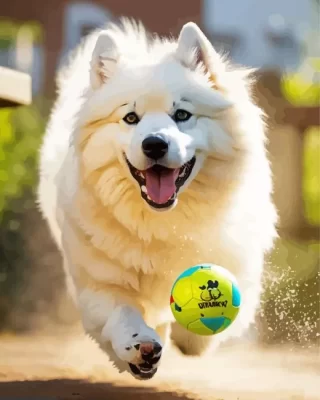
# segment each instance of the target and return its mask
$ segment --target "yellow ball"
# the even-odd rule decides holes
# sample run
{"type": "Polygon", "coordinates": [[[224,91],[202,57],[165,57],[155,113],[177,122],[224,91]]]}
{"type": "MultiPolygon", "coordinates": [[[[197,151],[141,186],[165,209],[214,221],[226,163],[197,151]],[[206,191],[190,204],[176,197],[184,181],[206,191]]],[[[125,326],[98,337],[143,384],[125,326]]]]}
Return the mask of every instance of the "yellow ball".
{"type": "Polygon", "coordinates": [[[235,276],[224,268],[213,264],[202,264],[190,268],[184,271],[176,280],[172,288],[170,302],[170,307],[175,318],[178,323],[193,333],[201,335],[213,335],[222,332],[234,321],[238,314],[241,303],[241,297],[238,285],[235,276]]]}

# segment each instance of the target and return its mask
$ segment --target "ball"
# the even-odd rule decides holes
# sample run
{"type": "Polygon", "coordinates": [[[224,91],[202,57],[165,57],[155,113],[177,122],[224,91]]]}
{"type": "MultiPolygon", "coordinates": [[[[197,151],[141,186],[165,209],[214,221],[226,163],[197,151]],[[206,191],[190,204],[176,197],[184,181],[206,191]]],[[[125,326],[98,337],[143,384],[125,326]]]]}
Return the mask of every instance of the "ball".
{"type": "Polygon", "coordinates": [[[226,269],[220,266],[212,264],[200,264],[192,267],[184,271],[175,281],[172,288],[170,300],[170,305],[173,315],[177,322],[188,330],[199,335],[212,335],[220,333],[230,326],[237,316],[241,305],[241,296],[236,279],[232,273],[226,269]]]}

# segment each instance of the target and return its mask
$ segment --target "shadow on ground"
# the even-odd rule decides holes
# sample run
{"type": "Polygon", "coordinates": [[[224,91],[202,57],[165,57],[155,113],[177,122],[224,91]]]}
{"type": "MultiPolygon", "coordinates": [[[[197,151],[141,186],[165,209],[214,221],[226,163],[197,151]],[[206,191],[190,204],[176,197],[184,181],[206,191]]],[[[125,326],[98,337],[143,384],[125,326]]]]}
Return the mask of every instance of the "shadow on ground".
{"type": "Polygon", "coordinates": [[[151,399],[158,400],[190,400],[196,398],[168,392],[161,392],[148,388],[126,387],[121,387],[106,383],[92,383],[81,380],[57,379],[46,381],[18,381],[4,382],[0,383],[0,400],[6,395],[6,400],[16,398],[38,400],[102,400],[147,400],[151,399]]]}

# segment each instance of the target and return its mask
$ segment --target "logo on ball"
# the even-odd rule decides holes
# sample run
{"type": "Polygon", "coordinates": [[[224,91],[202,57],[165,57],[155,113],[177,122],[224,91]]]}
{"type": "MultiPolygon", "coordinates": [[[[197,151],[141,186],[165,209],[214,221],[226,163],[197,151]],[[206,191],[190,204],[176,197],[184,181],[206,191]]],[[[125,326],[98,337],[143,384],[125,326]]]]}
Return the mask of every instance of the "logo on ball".
{"type": "Polygon", "coordinates": [[[206,285],[199,286],[199,288],[202,292],[201,291],[200,297],[203,302],[199,302],[198,305],[200,309],[202,309],[210,307],[227,307],[228,302],[227,300],[223,301],[216,301],[219,299],[223,296],[223,294],[218,287],[219,286],[219,282],[217,280],[213,281],[214,280],[208,280],[206,285]]]}
{"type": "Polygon", "coordinates": [[[176,280],[173,285],[170,300],[170,308],[177,322],[190,331],[202,335],[210,335],[219,333],[226,329],[235,319],[239,311],[241,300],[240,294],[235,277],[226,269],[213,264],[202,264],[190,268],[184,271],[176,280]]]}
{"type": "Polygon", "coordinates": [[[212,280],[208,280],[206,285],[200,286],[198,288],[202,291],[200,295],[201,299],[204,301],[218,300],[222,295],[222,294],[219,288],[218,289],[219,283],[217,280],[213,281],[212,280]]]}

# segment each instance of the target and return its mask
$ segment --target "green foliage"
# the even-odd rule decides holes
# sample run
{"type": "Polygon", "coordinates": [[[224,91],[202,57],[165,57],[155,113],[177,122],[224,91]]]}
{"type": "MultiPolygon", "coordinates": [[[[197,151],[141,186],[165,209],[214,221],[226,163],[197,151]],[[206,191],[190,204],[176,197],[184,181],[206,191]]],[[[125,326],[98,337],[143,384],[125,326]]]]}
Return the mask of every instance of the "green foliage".
{"type": "MultiPolygon", "coordinates": [[[[316,225],[320,225],[320,131],[319,127],[314,127],[305,133],[303,165],[303,198],[306,218],[310,224],[316,225]]],[[[309,57],[304,64],[304,69],[293,74],[285,74],[282,79],[281,86],[284,97],[293,105],[297,107],[319,107],[320,103],[320,58],[313,58],[309,57]]]]}
{"type": "Polygon", "coordinates": [[[42,135],[45,127],[45,122],[36,105],[14,109],[4,109],[0,110],[0,124],[1,128],[0,141],[0,221],[2,221],[5,212],[13,210],[12,200],[23,199],[25,192],[34,190],[37,177],[37,157],[42,135]]]}
{"type": "Polygon", "coordinates": [[[304,171],[303,182],[303,197],[306,217],[310,224],[315,225],[320,225],[320,127],[312,128],[307,132],[305,134],[304,153],[303,166],[304,171]]]}
{"type": "Polygon", "coordinates": [[[21,226],[27,209],[34,207],[34,192],[36,187],[37,177],[38,150],[45,127],[44,108],[45,103],[44,99],[37,99],[32,106],[9,109],[0,109],[0,222],[1,226],[0,233],[0,328],[6,322],[7,313],[11,310],[20,287],[23,283],[21,272],[28,260],[28,255],[25,250],[23,236],[21,232],[21,226]]]}
{"type": "Polygon", "coordinates": [[[37,44],[38,43],[42,43],[44,39],[44,33],[41,24],[36,21],[17,22],[10,19],[0,17],[0,49],[6,49],[11,47],[16,40],[20,29],[23,27],[28,29],[32,35],[32,41],[37,44]]]}
{"type": "Polygon", "coordinates": [[[310,72],[306,75],[300,72],[289,74],[285,74],[282,79],[281,86],[284,97],[292,104],[296,106],[319,106],[320,102],[320,84],[315,77],[320,74],[320,58],[310,58],[307,62],[308,62],[307,69],[310,72]]]}

